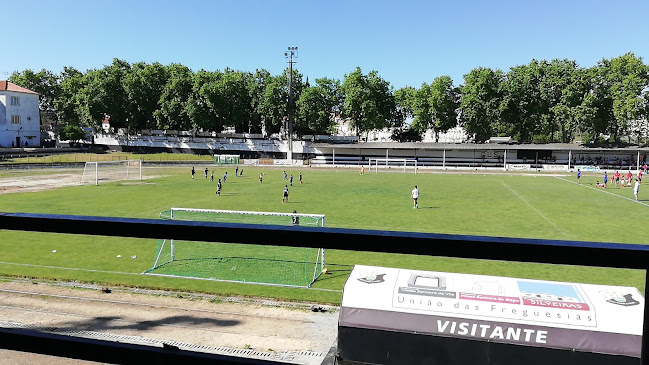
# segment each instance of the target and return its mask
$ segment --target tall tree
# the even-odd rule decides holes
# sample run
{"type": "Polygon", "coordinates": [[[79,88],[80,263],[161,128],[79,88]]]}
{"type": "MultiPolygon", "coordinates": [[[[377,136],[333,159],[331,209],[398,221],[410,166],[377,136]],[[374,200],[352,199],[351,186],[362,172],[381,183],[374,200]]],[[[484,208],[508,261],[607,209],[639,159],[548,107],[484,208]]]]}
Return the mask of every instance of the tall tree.
{"type": "Polygon", "coordinates": [[[224,127],[224,120],[218,116],[214,108],[214,104],[220,104],[221,101],[215,96],[218,82],[224,75],[219,71],[212,72],[203,70],[200,70],[192,75],[192,90],[185,105],[184,110],[189,118],[193,127],[205,131],[221,132],[224,127]]]}
{"type": "Polygon", "coordinates": [[[167,69],[168,78],[159,101],[159,109],[154,112],[157,123],[157,127],[161,129],[186,130],[191,130],[196,126],[192,122],[187,112],[186,107],[192,93],[194,83],[193,76],[193,72],[187,67],[180,64],[171,64],[166,67],[167,69]]]}
{"type": "Polygon", "coordinates": [[[473,135],[476,142],[483,142],[498,133],[499,125],[500,113],[499,106],[502,100],[500,85],[504,79],[503,71],[480,67],[472,70],[464,76],[464,83],[461,87],[460,110],[460,124],[469,135],[473,135]]]}
{"type": "Polygon", "coordinates": [[[547,108],[540,94],[540,83],[543,77],[544,68],[539,61],[533,60],[530,64],[512,67],[506,75],[505,80],[501,85],[503,98],[500,109],[501,117],[504,126],[508,133],[523,142],[531,142],[536,133],[540,130],[544,115],[547,115],[547,108]]]}
{"type": "Polygon", "coordinates": [[[133,64],[130,71],[123,77],[123,85],[128,103],[128,116],[131,127],[135,129],[142,129],[155,128],[155,119],[154,114],[159,108],[158,104],[168,79],[167,70],[164,66],[157,62],[152,64],[140,63],[133,64]]]}
{"type": "Polygon", "coordinates": [[[294,130],[297,135],[314,134],[330,134],[333,127],[335,113],[340,109],[342,102],[339,92],[340,85],[339,81],[326,78],[316,79],[316,85],[310,86],[304,88],[297,103],[297,117],[295,123],[294,130]]]}
{"type": "Polygon", "coordinates": [[[35,92],[39,93],[39,107],[42,112],[54,113],[55,109],[54,105],[59,92],[58,81],[58,77],[50,71],[43,69],[36,73],[33,70],[27,69],[20,73],[15,71],[10,77],[9,81],[15,84],[35,92]]]}
{"type": "Polygon", "coordinates": [[[548,123],[544,125],[546,129],[542,131],[548,136],[550,141],[560,140],[562,142],[567,143],[571,141],[576,128],[582,117],[583,109],[582,104],[585,96],[589,89],[589,84],[586,71],[580,68],[575,61],[554,59],[549,63],[545,63],[545,72],[540,84],[540,91],[541,97],[548,108],[549,116],[547,119],[548,123]],[[561,139],[557,138],[557,131],[561,139]]]}
{"type": "Polygon", "coordinates": [[[344,100],[342,112],[342,117],[350,119],[352,125],[357,131],[360,134],[367,131],[386,128],[393,125],[396,120],[396,104],[392,90],[388,82],[379,76],[377,71],[371,71],[365,76],[358,66],[354,71],[346,75],[341,87],[344,96],[344,100]]]}
{"type": "Polygon", "coordinates": [[[412,126],[414,115],[414,107],[416,100],[416,94],[417,90],[413,87],[407,86],[400,89],[395,90],[394,94],[396,106],[396,117],[392,139],[399,141],[417,141],[421,140],[421,133],[412,126]],[[410,124],[406,123],[410,119],[410,124]]]}
{"type": "Polygon", "coordinates": [[[452,79],[448,76],[441,76],[435,78],[431,84],[431,93],[430,100],[431,110],[433,118],[433,122],[432,126],[436,133],[445,132],[458,125],[458,116],[457,112],[459,107],[459,102],[460,96],[458,88],[453,85],[452,79]]]}
{"type": "Polygon", "coordinates": [[[72,67],[64,67],[63,71],[59,75],[59,93],[54,103],[54,107],[56,111],[58,120],[63,125],[80,125],[81,121],[80,113],[79,92],[85,86],[83,73],[72,67]]]}
{"type": "Polygon", "coordinates": [[[421,87],[415,94],[415,99],[413,109],[414,116],[413,127],[421,133],[430,129],[434,132],[437,140],[440,132],[445,132],[457,125],[457,111],[459,107],[459,91],[453,84],[452,79],[448,76],[436,77],[430,85],[424,83],[421,87]]]}
{"type": "Polygon", "coordinates": [[[610,60],[610,71],[606,75],[611,87],[611,94],[613,102],[613,114],[615,118],[616,134],[621,133],[625,134],[629,132],[628,126],[629,122],[638,120],[642,112],[643,105],[642,94],[643,90],[649,87],[649,73],[647,68],[643,63],[641,59],[636,57],[632,52],[610,60]]]}
{"type": "Polygon", "coordinates": [[[262,115],[260,111],[260,106],[265,88],[268,82],[271,77],[269,72],[264,69],[258,70],[253,73],[249,73],[246,78],[247,87],[251,102],[251,117],[249,124],[248,131],[251,133],[261,133],[262,129],[262,115]]]}
{"type": "Polygon", "coordinates": [[[286,131],[286,124],[288,120],[288,113],[289,109],[295,110],[295,103],[299,99],[303,87],[302,76],[297,69],[293,69],[292,85],[293,99],[293,105],[289,105],[288,100],[288,77],[289,69],[286,69],[282,75],[268,78],[259,105],[259,111],[263,118],[264,128],[269,135],[280,131],[283,126],[286,131]]]}

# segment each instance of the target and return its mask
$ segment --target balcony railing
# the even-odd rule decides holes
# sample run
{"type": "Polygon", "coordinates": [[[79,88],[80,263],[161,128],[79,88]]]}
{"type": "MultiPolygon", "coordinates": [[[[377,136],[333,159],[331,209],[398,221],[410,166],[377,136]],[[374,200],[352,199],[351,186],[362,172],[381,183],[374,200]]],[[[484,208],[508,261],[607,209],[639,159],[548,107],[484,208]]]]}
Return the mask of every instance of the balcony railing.
{"type": "MultiPolygon", "coordinates": [[[[649,269],[649,246],[625,244],[455,235],[351,229],[296,227],[124,218],[20,213],[0,213],[0,229],[9,230],[145,238],[171,237],[182,240],[252,244],[263,242],[268,245],[302,247],[322,247],[326,249],[334,249],[481,259],[645,270],[645,286],[649,269]]],[[[277,363],[272,361],[214,355],[168,348],[155,348],[39,333],[31,331],[0,328],[1,347],[25,351],[114,363],[177,363],[182,360],[197,363],[249,364],[272,364],[277,363]]],[[[641,364],[649,365],[649,349],[646,344],[649,337],[649,307],[645,304],[644,315],[641,364]]]]}

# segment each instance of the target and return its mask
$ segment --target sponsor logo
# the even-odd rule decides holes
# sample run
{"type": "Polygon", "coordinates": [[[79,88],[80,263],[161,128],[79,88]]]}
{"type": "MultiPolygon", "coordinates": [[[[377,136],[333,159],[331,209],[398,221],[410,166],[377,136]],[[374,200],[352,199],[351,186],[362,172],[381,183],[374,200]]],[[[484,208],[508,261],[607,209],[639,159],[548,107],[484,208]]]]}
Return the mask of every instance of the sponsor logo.
{"type": "Polygon", "coordinates": [[[384,277],[387,274],[379,274],[369,273],[357,279],[360,281],[367,284],[373,284],[385,282],[384,277]]]}
{"type": "Polygon", "coordinates": [[[606,302],[622,306],[633,306],[641,304],[638,300],[634,299],[631,293],[607,292],[600,293],[603,295],[606,302]]]}
{"type": "Polygon", "coordinates": [[[481,301],[502,303],[509,304],[520,304],[521,302],[520,298],[516,297],[511,297],[495,295],[484,294],[468,293],[460,293],[459,296],[460,299],[481,301]]]}

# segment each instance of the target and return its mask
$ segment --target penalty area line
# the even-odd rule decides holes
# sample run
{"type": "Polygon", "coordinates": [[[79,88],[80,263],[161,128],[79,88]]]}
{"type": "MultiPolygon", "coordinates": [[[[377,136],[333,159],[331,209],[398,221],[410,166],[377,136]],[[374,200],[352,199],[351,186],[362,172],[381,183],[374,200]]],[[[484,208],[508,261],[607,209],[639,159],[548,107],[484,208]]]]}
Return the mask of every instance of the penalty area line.
{"type": "Polygon", "coordinates": [[[581,186],[598,191],[604,193],[623,199],[636,203],[649,207],[649,204],[645,203],[641,201],[637,201],[634,199],[613,193],[605,190],[606,189],[601,188],[597,188],[589,185],[583,184],[579,184],[573,181],[568,180],[564,178],[558,177],[556,177],[557,179],[577,185],[581,186]]]}
{"type": "Polygon", "coordinates": [[[562,229],[555,223],[548,218],[530,203],[513,189],[503,182],[501,181],[503,185],[526,204],[535,212],[546,221],[551,225],[558,231],[567,237],[571,237],[571,235],[567,232],[562,229]]]}
{"type": "Polygon", "coordinates": [[[90,272],[103,273],[113,274],[136,275],[141,275],[141,273],[123,272],[112,271],[98,270],[88,269],[74,268],[64,267],[52,266],[32,264],[19,263],[5,262],[0,262],[0,264],[18,266],[29,267],[33,267],[53,269],[67,270],[78,271],[90,272]]]}

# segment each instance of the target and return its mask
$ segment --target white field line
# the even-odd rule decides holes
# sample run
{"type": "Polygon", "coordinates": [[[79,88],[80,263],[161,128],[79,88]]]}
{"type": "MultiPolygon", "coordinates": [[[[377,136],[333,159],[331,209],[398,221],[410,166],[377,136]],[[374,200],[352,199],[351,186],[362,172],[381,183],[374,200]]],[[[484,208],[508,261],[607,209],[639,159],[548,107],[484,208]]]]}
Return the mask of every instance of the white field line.
{"type": "Polygon", "coordinates": [[[541,217],[551,225],[558,231],[567,237],[571,237],[571,235],[567,232],[562,229],[542,213],[531,204],[524,198],[514,190],[508,186],[508,185],[501,181],[504,186],[509,190],[516,196],[519,198],[541,217]]]}
{"type": "Polygon", "coordinates": [[[47,268],[52,269],[69,270],[89,272],[105,273],[112,274],[135,275],[142,275],[139,273],[122,272],[110,271],[99,270],[87,269],[74,268],[64,267],[51,266],[32,264],[19,263],[5,262],[0,262],[0,264],[8,265],[21,266],[30,267],[47,268]]]}
{"type": "MultiPolygon", "coordinates": [[[[0,261],[0,265],[9,265],[29,267],[33,267],[53,269],[70,270],[88,272],[104,273],[111,274],[131,275],[135,275],[139,276],[143,274],[140,273],[124,272],[109,271],[88,269],[73,268],[42,265],[21,263],[3,262],[0,261]]],[[[314,291],[340,292],[343,290],[328,289],[322,288],[317,288],[293,287],[296,289],[306,289],[314,291]]],[[[182,279],[189,279],[186,277],[179,277],[182,279]]]]}
{"type": "Polygon", "coordinates": [[[623,199],[649,207],[649,204],[646,203],[641,201],[636,201],[635,199],[627,197],[612,193],[613,192],[605,191],[607,190],[602,188],[598,188],[585,184],[578,184],[575,182],[564,178],[558,177],[555,178],[574,184],[581,186],[598,191],[604,193],[614,196],[618,198],[623,199]]]}

